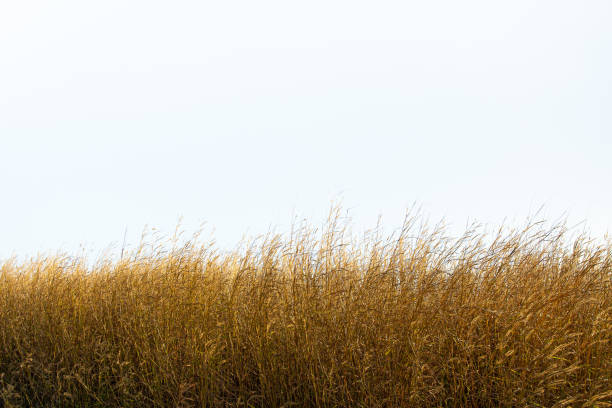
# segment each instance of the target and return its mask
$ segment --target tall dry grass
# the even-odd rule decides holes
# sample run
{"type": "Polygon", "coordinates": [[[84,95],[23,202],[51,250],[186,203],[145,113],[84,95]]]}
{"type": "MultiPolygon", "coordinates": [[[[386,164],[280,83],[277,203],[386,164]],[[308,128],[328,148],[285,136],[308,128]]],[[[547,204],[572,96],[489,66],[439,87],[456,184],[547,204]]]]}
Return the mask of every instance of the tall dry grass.
{"type": "Polygon", "coordinates": [[[42,257],[26,262],[7,261],[0,268],[0,399],[2,406],[71,406],[350,407],[423,407],[612,406],[612,245],[592,243],[581,236],[570,241],[563,224],[546,228],[534,222],[523,229],[490,235],[472,229],[456,240],[445,238],[443,229],[419,226],[419,218],[407,218],[402,230],[385,239],[375,233],[357,241],[348,231],[336,208],[321,233],[303,224],[285,238],[270,235],[227,254],[193,240],[179,247],[155,246],[147,252],[144,245],[119,260],[101,259],[93,268],[82,259],[66,256],[42,257]]]}

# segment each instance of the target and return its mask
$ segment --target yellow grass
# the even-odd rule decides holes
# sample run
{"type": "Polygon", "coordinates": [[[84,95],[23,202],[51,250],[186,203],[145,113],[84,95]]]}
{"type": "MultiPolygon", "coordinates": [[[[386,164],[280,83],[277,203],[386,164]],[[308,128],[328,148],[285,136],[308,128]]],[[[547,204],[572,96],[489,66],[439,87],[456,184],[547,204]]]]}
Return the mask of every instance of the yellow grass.
{"type": "Polygon", "coordinates": [[[472,229],[458,239],[445,239],[443,230],[421,227],[418,218],[408,218],[401,230],[389,238],[374,234],[355,240],[335,209],[321,233],[303,224],[286,237],[267,236],[227,254],[194,240],[178,247],[160,244],[147,251],[145,244],[118,260],[101,259],[93,266],[74,256],[41,257],[27,262],[8,261],[0,266],[0,406],[71,406],[350,407],[563,407],[612,406],[612,245],[588,241],[584,237],[569,239],[563,224],[547,228],[538,223],[489,236],[472,229]]]}

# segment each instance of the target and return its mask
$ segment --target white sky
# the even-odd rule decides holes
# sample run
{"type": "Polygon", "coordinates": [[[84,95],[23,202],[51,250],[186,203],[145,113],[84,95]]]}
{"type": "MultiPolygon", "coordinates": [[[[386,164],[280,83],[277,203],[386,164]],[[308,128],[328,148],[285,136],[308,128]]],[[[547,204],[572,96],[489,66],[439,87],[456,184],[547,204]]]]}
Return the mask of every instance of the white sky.
{"type": "Polygon", "coordinates": [[[545,204],[549,219],[565,213],[572,222],[586,221],[594,235],[612,229],[612,1],[540,1],[258,1],[22,0],[0,2],[0,258],[58,249],[72,250],[83,244],[94,249],[121,242],[126,228],[129,242],[136,243],[145,224],[171,231],[181,215],[186,229],[195,229],[205,220],[222,247],[236,244],[244,233],[265,233],[272,224],[285,232],[293,213],[319,223],[334,199],[341,199],[358,226],[373,226],[380,213],[386,226],[399,227],[405,209],[415,202],[434,220],[444,217],[459,231],[470,218],[497,225],[505,218],[521,220],[545,204]]]}

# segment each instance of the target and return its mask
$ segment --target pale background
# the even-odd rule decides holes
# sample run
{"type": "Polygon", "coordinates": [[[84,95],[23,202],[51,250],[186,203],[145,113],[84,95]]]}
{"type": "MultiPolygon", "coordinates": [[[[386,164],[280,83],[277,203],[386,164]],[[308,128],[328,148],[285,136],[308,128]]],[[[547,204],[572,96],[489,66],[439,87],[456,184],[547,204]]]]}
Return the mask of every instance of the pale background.
{"type": "Polygon", "coordinates": [[[458,232],[473,218],[486,223],[519,222],[545,204],[543,215],[551,220],[563,216],[600,236],[612,228],[612,1],[543,1],[255,1],[23,0],[0,2],[0,258],[58,249],[74,251],[82,244],[94,250],[122,241],[126,228],[128,243],[136,243],[145,224],[171,232],[180,216],[190,232],[206,221],[221,246],[233,246],[243,235],[265,233],[271,225],[284,232],[294,215],[320,223],[333,200],[341,200],[358,227],[372,227],[380,214],[385,225],[398,227],[406,208],[416,202],[434,221],[442,217],[458,232]]]}

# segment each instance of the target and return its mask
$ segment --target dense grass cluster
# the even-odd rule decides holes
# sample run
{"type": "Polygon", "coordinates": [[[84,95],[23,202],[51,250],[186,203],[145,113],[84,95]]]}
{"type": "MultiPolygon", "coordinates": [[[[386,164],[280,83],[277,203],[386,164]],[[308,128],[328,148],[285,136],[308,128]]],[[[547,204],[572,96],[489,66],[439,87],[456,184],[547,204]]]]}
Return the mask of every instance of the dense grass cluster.
{"type": "Polygon", "coordinates": [[[445,238],[443,229],[418,225],[418,219],[408,217],[402,229],[387,238],[376,232],[356,240],[335,210],[321,232],[302,224],[286,237],[268,235],[226,254],[195,240],[180,245],[142,246],[119,259],[101,259],[93,267],[82,259],[66,256],[44,257],[25,262],[8,261],[0,266],[0,406],[42,406],[311,407],[423,407],[612,406],[612,245],[591,242],[582,237],[569,239],[563,225],[545,228],[535,222],[520,230],[502,230],[494,236],[471,228],[460,238],[445,238]]]}

